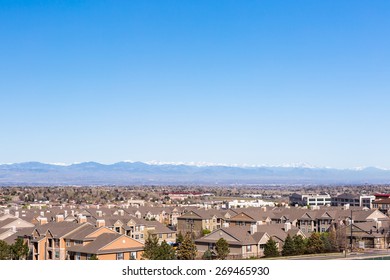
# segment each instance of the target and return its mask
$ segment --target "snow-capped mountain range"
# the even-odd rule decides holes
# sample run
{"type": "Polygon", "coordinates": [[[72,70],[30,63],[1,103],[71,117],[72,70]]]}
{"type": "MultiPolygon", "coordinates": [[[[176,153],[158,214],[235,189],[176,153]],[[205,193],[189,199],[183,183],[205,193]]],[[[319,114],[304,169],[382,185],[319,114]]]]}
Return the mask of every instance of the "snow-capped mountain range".
{"type": "Polygon", "coordinates": [[[194,163],[138,162],[124,161],[112,164],[103,164],[95,162],[88,162],[68,164],[58,163],[53,164],[36,162],[30,162],[7,164],[0,164],[0,185],[133,185],[153,185],[204,184],[208,185],[255,184],[362,184],[386,184],[390,183],[390,170],[372,167],[348,169],[337,169],[326,167],[314,167],[306,164],[277,166],[229,165],[206,163],[194,163]]]}

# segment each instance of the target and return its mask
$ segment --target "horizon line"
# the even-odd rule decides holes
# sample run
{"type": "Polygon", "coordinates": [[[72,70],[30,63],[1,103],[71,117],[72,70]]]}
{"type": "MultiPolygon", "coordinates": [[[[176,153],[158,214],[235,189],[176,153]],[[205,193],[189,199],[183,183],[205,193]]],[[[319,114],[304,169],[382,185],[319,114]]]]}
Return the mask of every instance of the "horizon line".
{"type": "Polygon", "coordinates": [[[81,164],[86,163],[95,163],[108,166],[113,165],[119,163],[142,163],[148,165],[168,165],[185,166],[208,167],[219,167],[217,166],[225,167],[248,168],[296,168],[319,169],[351,170],[358,171],[370,168],[373,168],[382,170],[389,171],[390,169],[377,166],[364,166],[343,168],[339,168],[327,166],[316,166],[305,163],[301,163],[279,164],[280,165],[272,164],[228,164],[224,163],[202,162],[195,162],[193,161],[189,162],[177,161],[179,162],[171,161],[159,161],[155,160],[149,161],[144,161],[123,160],[110,163],[104,163],[96,161],[87,161],[67,163],[61,162],[50,162],[32,161],[28,161],[8,163],[0,163],[0,166],[5,165],[10,165],[30,163],[37,163],[50,165],[57,166],[69,166],[81,164]]]}

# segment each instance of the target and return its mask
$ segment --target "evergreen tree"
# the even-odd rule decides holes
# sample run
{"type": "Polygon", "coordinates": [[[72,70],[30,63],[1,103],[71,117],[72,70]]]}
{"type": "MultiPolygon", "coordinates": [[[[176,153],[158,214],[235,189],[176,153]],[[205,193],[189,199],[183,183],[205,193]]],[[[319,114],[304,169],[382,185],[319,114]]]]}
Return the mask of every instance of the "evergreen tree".
{"type": "Polygon", "coordinates": [[[210,250],[206,250],[202,256],[202,259],[207,260],[211,260],[213,256],[211,251],[210,250]]]}
{"type": "Polygon", "coordinates": [[[177,235],[176,239],[176,243],[180,244],[181,243],[182,243],[184,238],[181,231],[179,231],[179,233],[177,235]]]}
{"type": "Polygon", "coordinates": [[[314,254],[323,252],[324,248],[324,246],[323,242],[319,233],[313,232],[309,238],[308,237],[306,248],[306,253],[310,254],[314,254]]]}
{"type": "Polygon", "coordinates": [[[294,255],[301,255],[305,253],[306,249],[306,245],[305,241],[301,235],[295,235],[293,238],[294,247],[293,245],[294,251],[294,255]]]}
{"type": "Polygon", "coordinates": [[[191,237],[191,233],[187,233],[183,241],[178,248],[176,254],[177,252],[177,258],[181,260],[194,260],[197,254],[197,249],[191,237]]]}
{"type": "Polygon", "coordinates": [[[165,241],[163,241],[157,250],[156,257],[155,259],[160,260],[172,260],[176,259],[175,252],[175,250],[165,241]]]}
{"type": "Polygon", "coordinates": [[[11,259],[11,252],[10,247],[5,241],[1,240],[0,241],[0,260],[7,260],[11,259]]]}
{"type": "Polygon", "coordinates": [[[228,255],[230,252],[229,245],[225,239],[221,238],[216,242],[216,247],[215,247],[218,259],[225,260],[228,255]]]}
{"type": "Polygon", "coordinates": [[[158,256],[158,250],[159,248],[158,239],[157,235],[155,235],[149,234],[148,237],[145,242],[143,256],[142,254],[142,258],[151,260],[155,260],[158,256]]]}
{"type": "Polygon", "coordinates": [[[332,245],[329,239],[329,237],[328,233],[322,233],[320,237],[323,244],[323,252],[326,253],[332,252],[332,245]]]}
{"type": "Polygon", "coordinates": [[[290,256],[295,255],[295,251],[294,242],[290,235],[288,234],[285,240],[282,251],[282,255],[285,256],[290,256]]]}
{"type": "Polygon", "coordinates": [[[267,242],[264,247],[264,256],[268,258],[273,257],[277,257],[279,256],[279,252],[275,241],[271,237],[267,242]]]}
{"type": "Polygon", "coordinates": [[[21,259],[26,259],[29,252],[29,250],[28,246],[24,241],[23,239],[19,238],[15,241],[15,243],[10,246],[10,251],[12,255],[12,259],[20,260],[21,259]]]}

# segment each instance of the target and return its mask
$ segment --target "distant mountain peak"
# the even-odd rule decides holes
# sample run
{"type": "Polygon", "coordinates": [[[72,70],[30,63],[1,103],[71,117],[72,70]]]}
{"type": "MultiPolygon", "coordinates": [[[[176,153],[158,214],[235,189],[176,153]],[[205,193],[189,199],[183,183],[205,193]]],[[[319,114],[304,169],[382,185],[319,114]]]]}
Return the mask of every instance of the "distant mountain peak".
{"type": "Polygon", "coordinates": [[[29,162],[0,165],[0,185],[72,185],[76,184],[85,185],[103,185],[107,184],[126,185],[139,184],[143,185],[156,184],[217,184],[227,185],[234,184],[342,184],[381,183],[390,184],[390,171],[373,167],[349,169],[322,168],[304,164],[293,164],[276,166],[258,165],[243,165],[217,164],[206,162],[153,162],[125,161],[109,164],[104,164],[92,161],[69,164],[52,164],[36,162],[29,162]]]}

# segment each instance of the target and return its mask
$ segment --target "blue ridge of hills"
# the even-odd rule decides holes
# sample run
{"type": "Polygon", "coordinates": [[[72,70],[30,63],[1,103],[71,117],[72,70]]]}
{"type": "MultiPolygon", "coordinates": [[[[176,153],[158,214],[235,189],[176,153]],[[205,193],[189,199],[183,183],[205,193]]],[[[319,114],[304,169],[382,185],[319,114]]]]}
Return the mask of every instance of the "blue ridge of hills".
{"type": "Polygon", "coordinates": [[[243,167],[216,165],[212,166],[204,166],[168,164],[149,164],[141,162],[120,162],[112,164],[103,164],[95,162],[86,162],[69,165],[59,165],[36,162],[22,162],[24,163],[0,164],[0,185],[126,185],[141,184],[145,185],[212,184],[226,185],[231,184],[357,184],[390,184],[390,171],[373,167],[369,167],[361,169],[344,169],[297,167],[243,167]]]}

